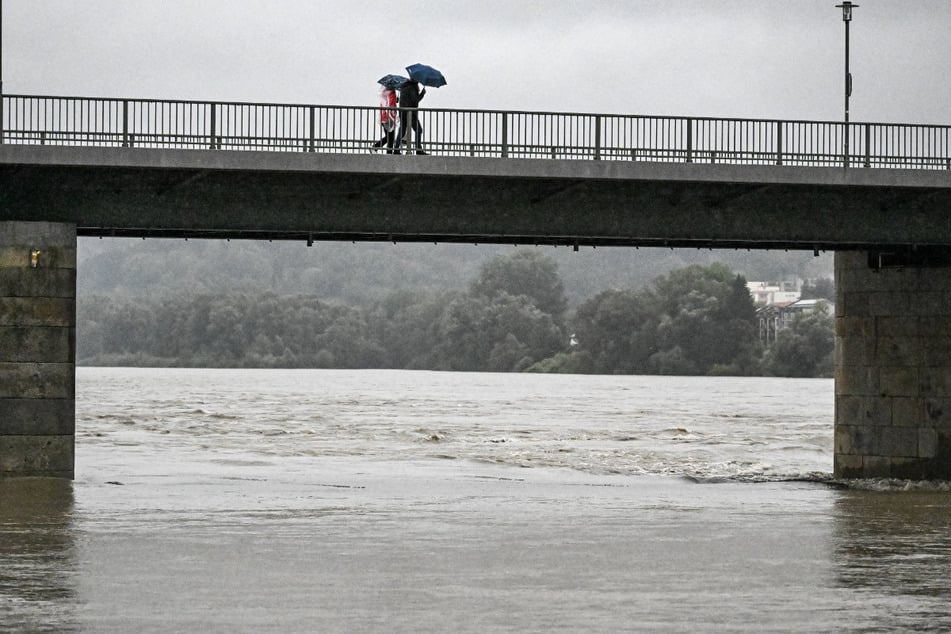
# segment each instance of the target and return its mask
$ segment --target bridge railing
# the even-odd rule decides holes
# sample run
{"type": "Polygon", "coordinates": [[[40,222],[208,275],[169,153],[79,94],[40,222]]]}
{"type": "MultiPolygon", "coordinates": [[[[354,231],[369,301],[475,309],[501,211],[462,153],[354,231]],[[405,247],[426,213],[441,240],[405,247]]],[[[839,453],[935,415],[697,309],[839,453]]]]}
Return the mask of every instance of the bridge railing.
{"type": "MultiPolygon", "coordinates": [[[[855,122],[846,127],[843,122],[797,121],[578,113],[443,109],[423,108],[418,113],[423,129],[423,150],[435,155],[513,158],[677,162],[878,168],[951,169],[951,126],[855,122]],[[844,151],[847,132],[849,152],[844,151]]],[[[254,151],[367,153],[381,136],[380,107],[6,95],[0,101],[0,143],[254,151]]]]}

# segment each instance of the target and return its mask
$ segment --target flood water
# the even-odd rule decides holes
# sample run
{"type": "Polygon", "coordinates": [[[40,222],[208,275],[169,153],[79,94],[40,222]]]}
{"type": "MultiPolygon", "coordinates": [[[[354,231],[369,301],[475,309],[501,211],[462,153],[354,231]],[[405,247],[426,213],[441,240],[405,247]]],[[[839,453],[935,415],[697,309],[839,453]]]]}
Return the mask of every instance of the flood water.
{"type": "Polygon", "coordinates": [[[0,480],[0,632],[288,632],[951,631],[951,493],[946,483],[836,482],[832,480],[832,380],[515,375],[382,371],[116,369],[78,368],[76,481],[0,480]]]}

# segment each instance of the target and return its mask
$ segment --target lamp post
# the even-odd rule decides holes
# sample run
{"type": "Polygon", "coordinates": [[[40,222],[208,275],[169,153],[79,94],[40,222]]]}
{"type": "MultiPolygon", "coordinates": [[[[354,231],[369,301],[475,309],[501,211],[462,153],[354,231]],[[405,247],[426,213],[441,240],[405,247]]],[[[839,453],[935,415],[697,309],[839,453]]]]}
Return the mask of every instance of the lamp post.
{"type": "Polygon", "coordinates": [[[843,0],[842,4],[836,5],[837,8],[841,8],[845,27],[845,86],[844,90],[845,94],[844,127],[844,165],[847,169],[849,162],[849,100],[852,90],[852,79],[849,68],[849,27],[852,17],[852,9],[860,6],[847,0],[843,0]]]}
{"type": "Polygon", "coordinates": [[[3,15],[2,6],[2,0],[0,0],[0,144],[3,144],[3,123],[4,125],[3,117],[4,113],[3,102],[2,69],[2,13],[3,15]]]}

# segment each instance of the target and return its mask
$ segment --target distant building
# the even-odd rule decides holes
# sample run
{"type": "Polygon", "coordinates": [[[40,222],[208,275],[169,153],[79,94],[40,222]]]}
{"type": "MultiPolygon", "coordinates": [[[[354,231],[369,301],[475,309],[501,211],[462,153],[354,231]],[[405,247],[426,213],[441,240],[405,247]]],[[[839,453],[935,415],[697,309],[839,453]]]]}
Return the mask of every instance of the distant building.
{"type": "Polygon", "coordinates": [[[780,302],[758,307],[757,312],[760,340],[767,346],[775,342],[779,331],[787,327],[800,315],[807,315],[823,309],[832,311],[833,307],[829,302],[823,299],[808,299],[786,302],[780,302]]]}
{"type": "Polygon", "coordinates": [[[748,281],[747,286],[754,303],[758,307],[776,304],[794,302],[799,300],[800,296],[800,286],[798,281],[783,281],[779,282],[753,281],[748,281]]]}

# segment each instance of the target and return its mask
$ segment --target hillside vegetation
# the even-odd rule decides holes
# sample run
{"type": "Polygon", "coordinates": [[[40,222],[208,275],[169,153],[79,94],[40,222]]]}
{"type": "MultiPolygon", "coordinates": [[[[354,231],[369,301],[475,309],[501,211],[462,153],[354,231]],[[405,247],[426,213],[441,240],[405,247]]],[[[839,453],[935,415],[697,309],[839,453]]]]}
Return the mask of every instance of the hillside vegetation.
{"type": "MultiPolygon", "coordinates": [[[[86,250],[81,260],[77,334],[77,361],[82,364],[215,367],[392,368],[481,371],[520,371],[594,373],[829,375],[833,342],[831,316],[820,314],[794,327],[768,352],[758,341],[756,314],[743,276],[722,263],[685,265],[640,283],[647,270],[673,265],[674,252],[657,252],[619,262],[641,265],[625,274],[607,261],[631,255],[616,251],[600,256],[566,250],[504,247],[442,247],[389,248],[382,245],[336,245],[329,249],[308,249],[299,245],[243,245],[233,250],[229,243],[201,243],[197,249],[173,242],[155,241],[144,247],[100,245],[98,254],[86,250]],[[570,294],[558,261],[566,261],[574,274],[574,294],[570,294]]],[[[776,264],[779,278],[802,274],[786,273],[776,264]]]]}

